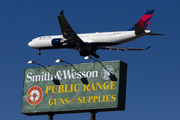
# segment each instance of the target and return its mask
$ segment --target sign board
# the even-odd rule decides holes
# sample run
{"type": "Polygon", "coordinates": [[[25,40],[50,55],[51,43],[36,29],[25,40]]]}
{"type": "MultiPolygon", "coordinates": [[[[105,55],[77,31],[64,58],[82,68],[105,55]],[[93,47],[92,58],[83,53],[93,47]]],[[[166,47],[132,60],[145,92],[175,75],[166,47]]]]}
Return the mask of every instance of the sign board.
{"type": "Polygon", "coordinates": [[[119,61],[110,61],[106,62],[98,63],[100,62],[92,63],[79,64],[71,65],[47,66],[45,70],[43,67],[30,68],[26,68],[24,72],[24,80],[22,96],[22,106],[21,113],[28,115],[41,115],[51,113],[59,114],[64,113],[91,112],[89,111],[106,111],[125,110],[126,81],[127,65],[126,63],[119,61]]]}

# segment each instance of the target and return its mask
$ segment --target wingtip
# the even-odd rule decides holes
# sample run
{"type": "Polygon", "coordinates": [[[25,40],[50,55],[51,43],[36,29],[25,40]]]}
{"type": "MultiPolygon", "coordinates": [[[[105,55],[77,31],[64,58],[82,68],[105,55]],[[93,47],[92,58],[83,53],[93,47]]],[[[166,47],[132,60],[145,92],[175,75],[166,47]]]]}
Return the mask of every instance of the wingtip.
{"type": "Polygon", "coordinates": [[[152,46],[149,46],[145,49],[148,49],[152,46]]]}
{"type": "Polygon", "coordinates": [[[60,13],[60,15],[63,15],[63,9],[60,13]]]}

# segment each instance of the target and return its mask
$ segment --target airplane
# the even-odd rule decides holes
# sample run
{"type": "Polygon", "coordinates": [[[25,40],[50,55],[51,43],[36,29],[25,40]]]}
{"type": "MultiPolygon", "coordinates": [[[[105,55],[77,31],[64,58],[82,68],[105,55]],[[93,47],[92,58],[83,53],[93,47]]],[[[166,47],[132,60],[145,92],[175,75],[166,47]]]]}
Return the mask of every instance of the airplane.
{"type": "Polygon", "coordinates": [[[69,24],[64,16],[64,14],[63,10],[61,11],[59,16],[58,17],[59,22],[62,33],[62,35],[44,36],[38,37],[34,39],[28,43],[28,46],[32,48],[38,49],[38,55],[41,55],[40,50],[51,49],[62,49],[64,48],[69,49],[73,49],[78,50],[81,56],[89,56],[91,55],[95,57],[95,58],[99,58],[99,55],[95,54],[98,49],[101,49],[106,50],[104,49],[113,50],[120,50],[124,51],[131,50],[145,50],[150,48],[152,46],[150,46],[146,48],[132,48],[116,47],[112,45],[117,45],[125,43],[136,39],[145,35],[165,35],[163,34],[152,33],[151,30],[146,30],[154,12],[154,9],[149,9],[132,28],[127,31],[104,32],[89,33],[81,34],[76,34],[76,33],[69,24]]]}

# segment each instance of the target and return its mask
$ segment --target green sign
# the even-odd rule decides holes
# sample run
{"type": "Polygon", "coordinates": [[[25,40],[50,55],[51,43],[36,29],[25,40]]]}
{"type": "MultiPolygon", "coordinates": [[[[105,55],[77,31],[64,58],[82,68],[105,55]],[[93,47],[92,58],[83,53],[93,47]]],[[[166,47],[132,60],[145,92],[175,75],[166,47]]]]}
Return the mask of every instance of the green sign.
{"type": "Polygon", "coordinates": [[[127,65],[126,63],[119,61],[107,61],[109,62],[95,63],[90,63],[70,65],[50,66],[46,66],[47,70],[42,67],[30,68],[26,68],[24,72],[24,80],[22,98],[22,108],[21,113],[28,115],[39,115],[51,113],[59,114],[63,113],[67,113],[88,112],[94,110],[96,111],[125,110],[126,81],[127,65]]]}

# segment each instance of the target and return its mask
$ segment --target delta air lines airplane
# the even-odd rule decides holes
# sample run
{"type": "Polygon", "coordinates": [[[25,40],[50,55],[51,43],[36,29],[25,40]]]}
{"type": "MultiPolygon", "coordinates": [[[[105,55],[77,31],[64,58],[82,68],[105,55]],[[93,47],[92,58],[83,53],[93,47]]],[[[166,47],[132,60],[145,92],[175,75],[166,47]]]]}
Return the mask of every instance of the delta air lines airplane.
{"type": "Polygon", "coordinates": [[[99,55],[95,54],[98,49],[119,50],[124,50],[122,51],[131,50],[145,50],[149,48],[150,48],[150,46],[146,48],[132,48],[116,47],[111,45],[116,45],[125,43],[136,39],[145,35],[162,35],[164,34],[159,34],[153,33],[152,34],[150,30],[146,30],[151,19],[154,11],[154,9],[149,9],[140,19],[132,28],[127,31],[106,32],[87,33],[85,34],[76,34],[76,33],[71,27],[64,16],[62,10],[58,18],[59,22],[62,33],[62,35],[44,36],[38,37],[34,39],[28,43],[28,46],[32,48],[38,49],[38,55],[41,55],[40,50],[49,49],[62,49],[64,48],[69,49],[73,49],[78,50],[81,56],[89,56],[91,55],[95,57],[95,58],[99,58],[99,55]]]}

